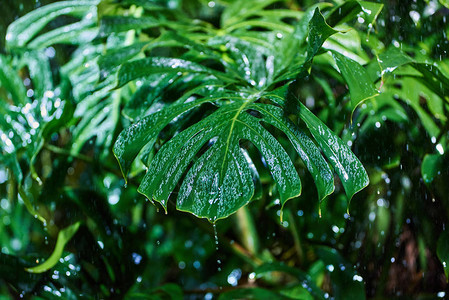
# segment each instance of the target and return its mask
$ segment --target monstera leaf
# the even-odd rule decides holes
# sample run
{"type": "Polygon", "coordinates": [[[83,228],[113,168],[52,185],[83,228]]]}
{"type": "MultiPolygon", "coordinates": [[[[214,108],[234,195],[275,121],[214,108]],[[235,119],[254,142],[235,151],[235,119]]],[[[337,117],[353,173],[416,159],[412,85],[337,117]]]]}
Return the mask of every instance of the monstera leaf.
{"type": "MultiPolygon", "coordinates": [[[[148,114],[122,132],[114,145],[114,152],[126,177],[139,152],[152,146],[166,126],[177,122],[190,112],[197,110],[208,102],[216,108],[199,121],[181,131],[165,142],[152,159],[138,190],[150,199],[159,203],[166,209],[170,196],[177,190],[177,208],[214,221],[228,216],[251,201],[254,194],[254,181],[258,179],[257,170],[254,166],[254,155],[249,155],[241,143],[245,141],[255,146],[274,179],[282,207],[289,199],[299,196],[301,192],[301,182],[294,163],[270,128],[274,127],[285,135],[314,178],[320,200],[333,192],[334,188],[332,169],[337,173],[349,198],[368,184],[368,177],[360,162],[345,144],[301,102],[291,97],[288,88],[290,82],[306,74],[325,39],[337,31],[327,25],[318,9],[308,16],[308,44],[304,46],[297,45],[297,49],[307,50],[307,55],[296,55],[290,67],[279,69],[269,55],[259,55],[258,61],[251,43],[232,36],[221,38],[230,50],[230,56],[214,56],[226,68],[224,72],[207,67],[198,62],[181,59],[152,57],[125,63],[120,66],[117,73],[117,86],[122,86],[133,80],[159,74],[176,74],[193,82],[205,81],[210,83],[183,91],[183,96],[159,110],[148,114]],[[291,119],[289,113],[298,114],[307,127],[316,144],[301,125],[291,119]],[[287,102],[294,102],[295,111],[287,112],[287,102]],[[247,64],[249,56],[252,64],[247,64]]],[[[216,48],[217,38],[210,43],[212,53],[216,48]]],[[[299,37],[297,32],[288,37],[292,39],[299,37]]]]}

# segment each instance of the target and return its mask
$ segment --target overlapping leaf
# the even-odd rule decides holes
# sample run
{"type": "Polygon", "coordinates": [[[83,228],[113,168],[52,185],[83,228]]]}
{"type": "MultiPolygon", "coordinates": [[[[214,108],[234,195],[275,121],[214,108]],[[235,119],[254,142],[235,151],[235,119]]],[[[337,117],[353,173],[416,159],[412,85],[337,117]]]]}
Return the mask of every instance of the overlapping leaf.
{"type": "MultiPolygon", "coordinates": [[[[187,112],[197,110],[206,103],[212,103],[217,109],[212,114],[180,132],[162,146],[149,164],[147,173],[140,184],[139,191],[150,199],[160,203],[166,210],[168,201],[173,192],[177,192],[177,208],[214,221],[227,216],[246,204],[252,199],[254,192],[253,174],[251,170],[253,155],[248,156],[240,144],[244,141],[254,144],[275,181],[282,206],[288,199],[298,196],[301,191],[301,183],[293,162],[279,142],[268,129],[267,125],[273,126],[284,133],[313,176],[321,200],[334,190],[332,171],[321,152],[328,158],[330,164],[340,177],[349,198],[368,184],[368,178],[361,164],[344,143],[317,118],[301,104],[300,116],[308,127],[319,147],[294,123],[278,105],[283,106],[285,101],[285,88],[279,92],[264,90],[273,83],[276,68],[267,51],[265,58],[256,52],[250,43],[238,38],[226,36],[211,40],[209,44],[214,48],[221,43],[227,44],[231,60],[213,56],[228,69],[226,74],[194,62],[181,59],[152,57],[123,64],[117,72],[117,85],[122,86],[130,81],[159,73],[166,74],[191,74],[192,78],[199,76],[212,79],[214,83],[184,92],[184,96],[159,111],[150,114],[123,131],[119,136],[114,147],[114,152],[121,165],[123,173],[127,175],[134,160],[142,149],[151,145],[166,126],[182,117],[187,112]],[[268,104],[262,102],[271,99],[268,104]]],[[[292,80],[299,72],[306,71],[326,38],[336,32],[326,24],[320,12],[316,9],[310,17],[307,59],[299,70],[289,69],[282,71],[291,75],[283,76],[278,68],[279,77],[292,80]]]]}

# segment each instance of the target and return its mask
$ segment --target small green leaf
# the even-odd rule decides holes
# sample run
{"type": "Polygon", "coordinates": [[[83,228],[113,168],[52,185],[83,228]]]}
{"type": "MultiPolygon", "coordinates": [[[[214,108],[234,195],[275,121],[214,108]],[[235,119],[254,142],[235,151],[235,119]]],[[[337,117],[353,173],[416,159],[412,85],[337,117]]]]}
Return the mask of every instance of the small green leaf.
{"type": "Polygon", "coordinates": [[[330,26],[336,26],[340,24],[354,19],[357,15],[364,17],[367,24],[373,24],[377,18],[383,8],[383,4],[365,1],[345,1],[342,5],[336,6],[333,10],[329,15],[326,20],[330,26]]]}
{"type": "Polygon", "coordinates": [[[444,156],[439,154],[426,154],[424,157],[421,167],[421,171],[422,177],[424,181],[426,184],[430,184],[438,174],[442,171],[443,163],[444,156]]]}
{"type": "Polygon", "coordinates": [[[449,232],[447,231],[443,231],[438,239],[437,246],[437,255],[443,266],[446,277],[446,280],[448,283],[449,279],[449,232]]]}
{"type": "Polygon", "coordinates": [[[49,258],[43,263],[34,267],[30,268],[26,268],[25,270],[31,273],[42,273],[47,271],[55,266],[59,261],[63,253],[64,248],[67,243],[73,236],[77,231],[80,225],[80,221],[76,223],[71,225],[65,228],[59,232],[55,248],[53,252],[49,258]]]}
{"type": "Polygon", "coordinates": [[[333,57],[343,77],[349,88],[350,95],[351,99],[351,108],[352,114],[355,109],[361,102],[379,95],[379,93],[370,79],[366,71],[360,64],[353,60],[333,50],[332,53],[333,57]]]}
{"type": "Polygon", "coordinates": [[[307,54],[307,60],[311,60],[318,52],[321,47],[327,38],[334,34],[338,32],[329,26],[326,22],[323,16],[317,7],[313,16],[309,23],[308,43],[307,54]]]}

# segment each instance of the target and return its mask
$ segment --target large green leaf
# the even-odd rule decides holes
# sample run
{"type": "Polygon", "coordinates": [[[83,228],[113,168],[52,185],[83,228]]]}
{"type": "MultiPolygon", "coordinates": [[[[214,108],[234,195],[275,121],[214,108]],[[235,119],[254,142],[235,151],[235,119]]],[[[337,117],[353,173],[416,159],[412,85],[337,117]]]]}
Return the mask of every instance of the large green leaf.
{"type": "MultiPolygon", "coordinates": [[[[275,72],[281,74],[277,80],[292,79],[300,72],[308,71],[314,56],[318,54],[323,42],[336,31],[327,25],[319,9],[308,12],[308,37],[307,56],[296,71],[292,65],[287,69],[275,71],[274,60],[269,62],[273,49],[260,49],[247,40],[228,36],[219,36],[210,40],[208,44],[216,50],[225,44],[230,57],[214,57],[229,70],[228,74],[189,60],[161,57],[151,57],[123,63],[117,71],[117,88],[137,79],[145,79],[156,74],[170,75],[166,80],[162,78],[155,81],[149,99],[138,98],[129,103],[137,110],[130,111],[132,118],[137,119],[137,112],[143,113],[149,110],[144,105],[154,105],[154,97],[159,97],[167,84],[173,82],[170,74],[184,77],[188,80],[207,80],[210,84],[182,91],[183,97],[138,121],[120,134],[114,146],[114,152],[126,177],[134,160],[142,149],[150,149],[166,126],[176,122],[188,112],[200,110],[204,103],[212,103],[217,110],[164,143],[149,164],[147,173],[141,183],[138,190],[150,199],[159,203],[166,209],[170,196],[177,192],[177,208],[214,221],[226,217],[251,201],[254,193],[254,185],[251,167],[255,158],[260,155],[275,181],[282,208],[288,199],[298,196],[301,191],[301,183],[293,162],[278,140],[266,126],[271,126],[284,133],[312,175],[318,190],[318,196],[321,201],[334,190],[332,171],[320,152],[322,151],[341,179],[349,198],[368,184],[368,178],[361,164],[344,143],[304,106],[299,112],[301,117],[306,123],[320,148],[293,122],[289,119],[281,107],[285,106],[286,85],[276,91],[262,92],[252,88],[262,90],[273,83],[275,72]],[[247,156],[240,143],[251,143],[259,152],[247,156]],[[268,104],[262,103],[268,98],[272,103],[268,104]]],[[[135,55],[136,51],[131,48],[123,52],[124,57],[135,55]]],[[[291,38],[306,37],[303,33],[295,32],[291,38]]]]}
{"type": "MultiPolygon", "coordinates": [[[[166,209],[168,199],[185,173],[177,198],[177,209],[191,212],[198,216],[207,218],[213,221],[228,216],[250,201],[254,192],[254,186],[249,165],[249,158],[244,156],[240,146],[240,141],[248,141],[255,145],[264,159],[277,185],[282,206],[289,199],[299,195],[301,190],[299,177],[288,155],[276,139],[260,124],[270,124],[285,133],[313,176],[321,199],[334,190],[332,174],[328,165],[315,145],[294,123],[284,116],[283,110],[273,105],[258,103],[259,96],[251,94],[227,92],[217,97],[207,97],[188,102],[182,102],[146,117],[121,133],[114,147],[114,152],[120,163],[124,174],[127,174],[132,162],[142,148],[156,137],[162,129],[174,119],[191,109],[209,101],[220,106],[218,110],[206,118],[178,134],[164,145],[154,157],[138,190],[152,200],[159,202],[166,209]],[[206,152],[196,159],[197,154],[203,146],[210,145],[206,152]],[[253,117],[255,110],[260,114],[259,118],[253,117]],[[225,100],[229,100],[224,104],[218,104],[225,100]]],[[[301,111],[301,116],[309,127],[313,135],[340,177],[349,197],[367,185],[368,178],[361,164],[345,145],[320,121],[313,114],[301,111]]]]}
{"type": "MultiPolygon", "coordinates": [[[[188,166],[202,146],[215,138],[213,144],[193,165],[188,171],[180,189],[177,200],[178,209],[191,212],[198,216],[207,218],[214,221],[229,215],[250,201],[254,192],[254,188],[251,173],[248,162],[240,148],[239,144],[240,140],[248,140],[256,146],[264,158],[278,187],[282,204],[301,193],[301,185],[298,175],[286,152],[273,136],[261,126],[258,119],[246,112],[257,98],[249,94],[247,98],[236,98],[234,102],[223,106],[210,116],[177,135],[162,147],[153,160],[138,190],[149,198],[159,202],[166,208],[168,198],[188,166]]],[[[132,127],[133,131],[122,133],[114,150],[120,160],[120,141],[130,138],[134,138],[133,132],[143,130],[138,127],[145,126],[145,122],[141,122],[132,127]]],[[[154,129],[164,127],[171,119],[162,118],[162,122],[152,127],[147,127],[147,135],[151,136],[154,129]]],[[[154,120],[154,116],[146,118],[154,120]]]]}

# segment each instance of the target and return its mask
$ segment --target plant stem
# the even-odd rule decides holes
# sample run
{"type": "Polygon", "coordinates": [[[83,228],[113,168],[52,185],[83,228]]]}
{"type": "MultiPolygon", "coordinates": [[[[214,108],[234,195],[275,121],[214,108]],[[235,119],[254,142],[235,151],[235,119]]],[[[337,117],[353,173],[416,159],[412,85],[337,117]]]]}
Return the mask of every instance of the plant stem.
{"type": "Polygon", "coordinates": [[[298,230],[292,213],[289,209],[287,212],[291,231],[293,236],[295,248],[298,256],[299,264],[301,264],[303,260],[304,256],[304,253],[298,230]]]}
{"type": "Polygon", "coordinates": [[[94,161],[91,157],[78,153],[72,152],[72,151],[49,144],[45,144],[44,147],[46,149],[54,153],[73,157],[84,161],[88,163],[93,163],[94,161]]]}

